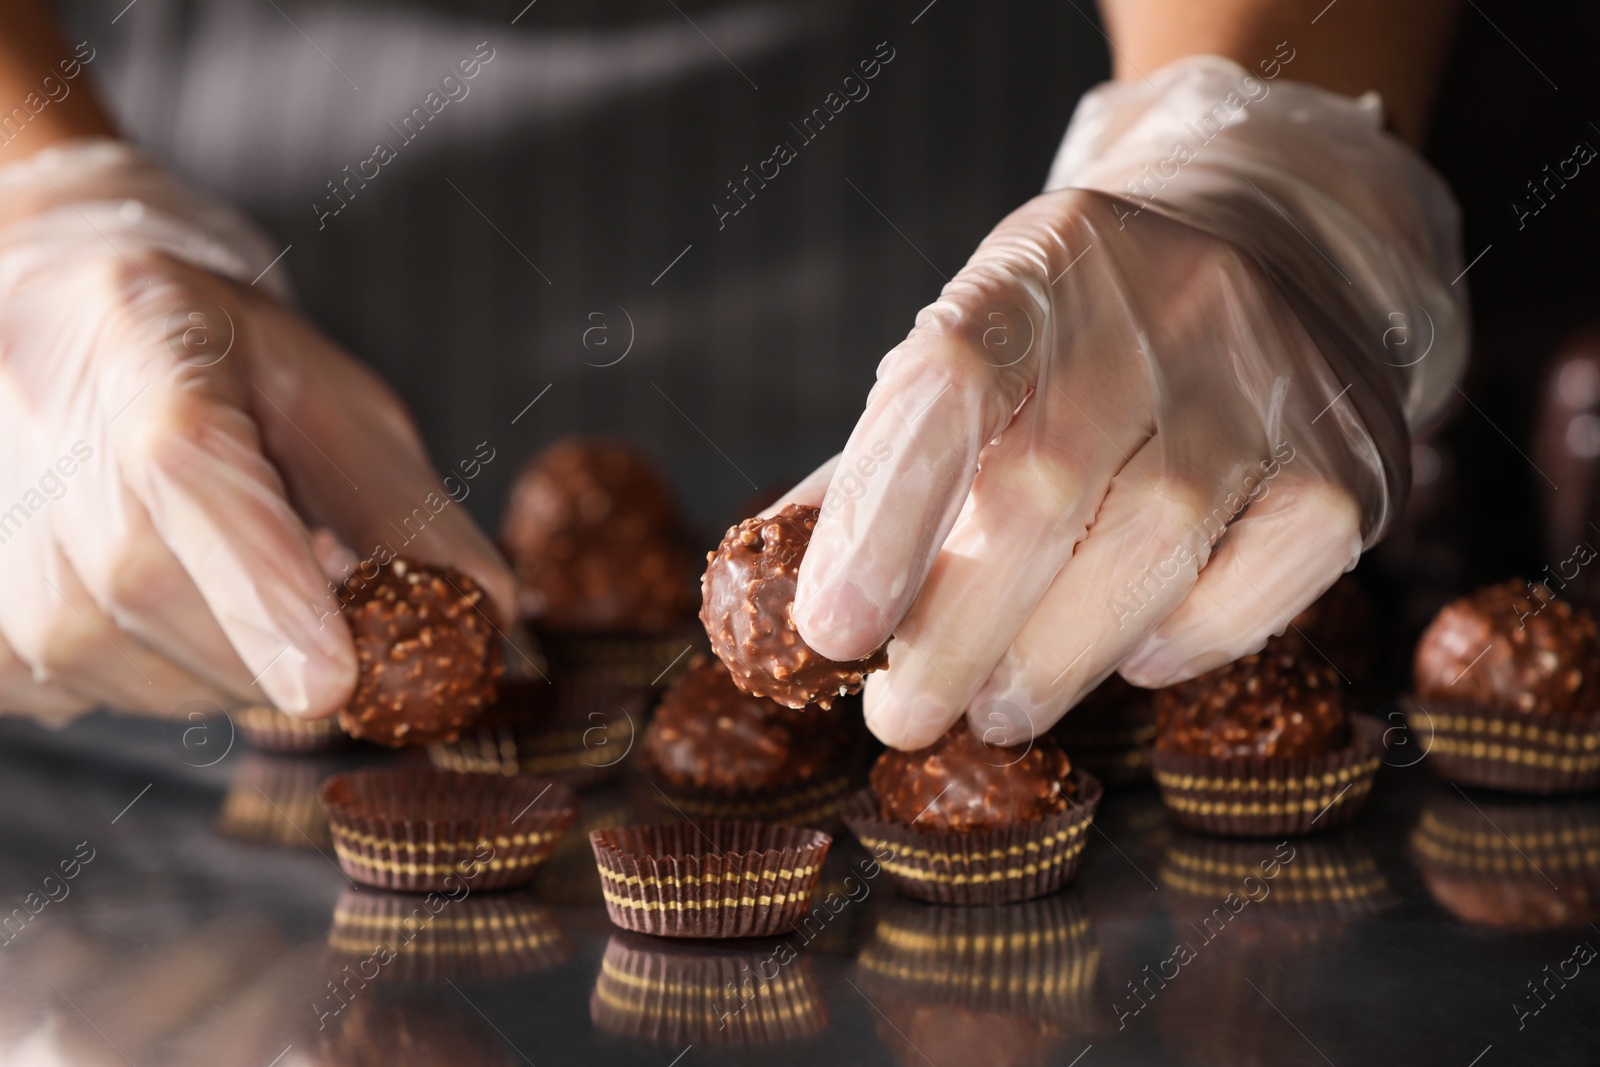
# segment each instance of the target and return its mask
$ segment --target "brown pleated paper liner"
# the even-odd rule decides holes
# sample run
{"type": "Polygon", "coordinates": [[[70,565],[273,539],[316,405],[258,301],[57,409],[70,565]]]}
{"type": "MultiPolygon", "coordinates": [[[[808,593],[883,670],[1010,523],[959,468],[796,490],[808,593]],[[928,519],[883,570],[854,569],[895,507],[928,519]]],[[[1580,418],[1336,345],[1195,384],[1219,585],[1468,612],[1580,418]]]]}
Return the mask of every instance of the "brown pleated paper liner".
{"type": "Polygon", "coordinates": [[[1350,823],[1364,806],[1381,762],[1381,722],[1358,716],[1352,720],[1351,741],[1343,748],[1323,755],[1291,758],[1241,757],[1225,759],[1152,750],[1153,767],[1164,805],[1181,826],[1199,833],[1227,837],[1296,837],[1327,831],[1350,823]]]}
{"type": "Polygon", "coordinates": [[[1310,925],[1326,919],[1337,921],[1375,914],[1393,905],[1398,899],[1369,850],[1360,841],[1343,837],[1317,838],[1295,842],[1287,863],[1270,843],[1227,840],[1184,835],[1167,845],[1159,877],[1161,886],[1210,905],[1232,894],[1250,900],[1253,913],[1270,912],[1304,919],[1310,925]]]}
{"type": "Polygon", "coordinates": [[[311,720],[288,715],[270,706],[254,705],[236,709],[229,714],[238,731],[252,747],[265,752],[285,754],[319,753],[345,747],[353,741],[339,724],[337,716],[311,720]]]}
{"type": "Polygon", "coordinates": [[[1543,795],[1570,794],[1592,790],[1600,785],[1600,712],[1584,715],[1524,712],[1511,708],[1494,709],[1412,696],[1404,700],[1409,731],[1427,748],[1428,762],[1443,779],[1456,783],[1509,792],[1543,795]]]}
{"type": "Polygon", "coordinates": [[[552,676],[558,680],[566,678],[593,677],[619,685],[656,690],[670,684],[692,659],[695,651],[704,649],[707,643],[703,631],[697,626],[659,635],[631,634],[580,634],[539,631],[538,639],[546,654],[552,676]]]}
{"type": "Polygon", "coordinates": [[[787,933],[792,922],[807,910],[832,838],[821,831],[760,823],[717,820],[697,826],[685,823],[625,827],[594,831],[590,838],[610,919],[622,929],[662,936],[707,938],[756,937],[787,933]]]}
{"type": "Polygon", "coordinates": [[[871,996],[956,1006],[980,1012],[1072,1023],[1090,1016],[1100,953],[1086,910],[1074,897],[1060,895],[1013,905],[949,908],[897,903],[879,918],[871,939],[858,958],[864,992],[871,996]]]}
{"type": "Polygon", "coordinates": [[[571,957],[574,945],[549,911],[524,892],[481,895],[457,889],[453,898],[435,893],[425,898],[346,888],[336,905],[327,941],[334,964],[355,963],[358,973],[376,967],[380,978],[416,982],[474,981],[499,979],[531,973],[559,965],[571,957]]]}
{"type": "Polygon", "coordinates": [[[1076,878],[1094,813],[1105,791],[1098,780],[1077,767],[1071,772],[1075,787],[1073,802],[1064,812],[1037,821],[1006,828],[966,833],[940,831],[881,820],[871,788],[856,793],[845,810],[845,821],[866,848],[875,854],[900,894],[937,903],[959,905],[983,905],[1029,900],[1055,892],[1076,878]]]}
{"type": "Polygon", "coordinates": [[[464,881],[476,892],[526,884],[552,851],[579,811],[575,794],[566,786],[525,776],[511,779],[455,774],[425,769],[373,769],[340,774],[329,778],[320,791],[340,865],[353,881],[376,888],[414,892],[457,891],[464,881]]]}
{"type": "Polygon", "coordinates": [[[500,698],[473,727],[465,729],[458,740],[428,746],[431,763],[444,771],[510,776],[527,775],[551,779],[581,790],[612,781],[622,771],[637,739],[642,735],[652,696],[644,687],[619,685],[587,676],[550,681],[535,679],[502,683],[500,698]]]}
{"type": "Polygon", "coordinates": [[[1150,749],[1156,737],[1156,717],[1153,703],[1147,698],[1099,706],[1082,705],[1066,715],[1052,731],[1075,766],[1080,766],[1109,787],[1137,785],[1151,778],[1150,749]]]}
{"type": "Polygon", "coordinates": [[[1600,920],[1600,800],[1467,800],[1452,791],[1428,798],[1410,838],[1409,851],[1435,901],[1463,921],[1477,925],[1523,931],[1575,928],[1600,920]]]}
{"type": "Polygon", "coordinates": [[[777,941],[761,948],[733,950],[706,946],[668,945],[633,934],[614,934],[607,945],[590,1002],[591,1019],[598,1028],[610,1033],[680,1049],[687,1044],[715,1047],[762,1046],[805,1038],[821,1032],[828,1024],[828,1012],[803,948],[779,953],[777,941]]]}
{"type": "Polygon", "coordinates": [[[325,761],[286,760],[253,752],[242,752],[216,821],[217,831],[235,838],[297,848],[323,848],[332,842],[328,822],[318,797],[318,788],[328,771],[325,761]]]}

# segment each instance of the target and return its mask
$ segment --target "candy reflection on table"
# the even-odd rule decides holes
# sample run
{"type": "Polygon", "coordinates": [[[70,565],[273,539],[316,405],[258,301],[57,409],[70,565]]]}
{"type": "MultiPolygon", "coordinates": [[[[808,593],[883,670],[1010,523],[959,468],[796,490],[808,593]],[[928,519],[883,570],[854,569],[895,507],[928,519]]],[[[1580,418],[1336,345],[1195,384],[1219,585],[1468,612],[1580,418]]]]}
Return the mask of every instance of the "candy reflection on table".
{"type": "Polygon", "coordinates": [[[982,1063],[1000,1067],[1069,1060],[1077,1048],[1093,1040],[1095,991],[1101,956],[1087,912],[1073,896],[1065,895],[1011,905],[987,907],[935,907],[899,900],[879,916],[871,939],[858,958],[859,990],[879,1015],[878,1038],[902,1063],[925,1063],[929,1054],[940,1063],[982,1063]]]}
{"type": "Polygon", "coordinates": [[[361,984],[376,981],[420,982],[479,981],[509,978],[557,966],[570,958],[574,945],[551,911],[528,891],[464,895],[458,898],[393,894],[353,888],[341,894],[328,935],[330,981],[335,988],[353,980],[361,984]]]}
{"type": "Polygon", "coordinates": [[[607,945],[589,1005],[593,1024],[610,1033],[679,1048],[689,1043],[716,1046],[765,1045],[813,1036],[828,1027],[828,1011],[813,974],[811,961],[784,941],[734,947],[666,942],[633,934],[614,934],[607,945]]]}
{"type": "Polygon", "coordinates": [[[333,843],[326,814],[317,793],[323,781],[341,764],[304,758],[288,759],[246,751],[240,754],[215,824],[217,831],[231,837],[293,848],[328,848],[333,843]]]}
{"type": "Polygon", "coordinates": [[[1462,795],[1453,790],[1435,793],[1423,806],[1410,838],[1410,851],[1431,896],[1442,907],[1465,923],[1515,931],[1577,929],[1600,919],[1600,801],[1592,797],[1554,800],[1462,795]]]}

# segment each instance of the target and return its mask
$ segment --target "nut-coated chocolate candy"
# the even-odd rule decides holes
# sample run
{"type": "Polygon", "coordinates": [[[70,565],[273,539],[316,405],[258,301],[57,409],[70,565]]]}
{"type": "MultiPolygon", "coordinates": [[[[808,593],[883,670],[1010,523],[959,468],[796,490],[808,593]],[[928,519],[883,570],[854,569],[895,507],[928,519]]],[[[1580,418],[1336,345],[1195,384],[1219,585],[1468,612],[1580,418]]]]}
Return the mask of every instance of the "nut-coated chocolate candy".
{"type": "Polygon", "coordinates": [[[967,832],[1012,826],[1042,819],[1067,809],[1074,790],[1068,756],[1052,738],[1042,735],[1026,745],[1003,747],[987,745],[972,733],[964,717],[930,747],[911,752],[888,750],[879,757],[871,771],[870,782],[882,819],[936,831],[967,832]]]}
{"type": "Polygon", "coordinates": [[[348,577],[339,597],[354,641],[358,662],[358,679],[350,701],[339,713],[341,725],[352,736],[392,747],[452,740],[495,698],[495,681],[503,669],[499,637],[488,613],[493,610],[482,588],[472,578],[450,567],[397,558],[380,567],[364,563],[348,577]]]}
{"type": "Polygon", "coordinates": [[[1514,579],[1483,588],[1442,608],[1419,640],[1414,659],[1414,681],[1419,697],[1538,714],[1587,714],[1600,709],[1600,649],[1595,620],[1587,611],[1555,598],[1546,587],[1514,579]]]}
{"type": "Polygon", "coordinates": [[[568,438],[551,446],[524,466],[514,484],[500,534],[520,583],[520,612],[541,628],[556,632],[654,633],[683,625],[693,616],[693,555],[684,536],[680,515],[665,481],[652,464],[629,445],[612,440],[568,438]]]}
{"type": "Polygon", "coordinates": [[[735,683],[748,694],[768,697],[792,709],[815,703],[828,708],[837,695],[860,691],[865,674],[888,666],[887,650],[881,647],[863,659],[841,663],[823,657],[803,641],[791,617],[798,572],[820,511],[815,506],[791,505],[771,518],[750,518],[730,529],[716,550],[707,554],[708,565],[703,577],[701,618],[715,653],[726,664],[735,683]]]}
{"type": "Polygon", "coordinates": [[[738,690],[720,660],[700,656],[666,693],[647,730],[643,746],[643,757],[653,770],[674,785],[723,791],[743,791],[803,784],[827,773],[851,740],[839,709],[810,708],[797,711],[738,690]]]}
{"type": "Polygon", "coordinates": [[[1188,681],[1155,692],[1158,721],[1157,747],[1165,751],[1223,759],[1250,756],[1289,758],[1321,754],[1340,748],[1348,741],[1349,731],[1339,688],[1339,677],[1334,668],[1294,642],[1273,638],[1262,652],[1252,654],[1188,681]]]}

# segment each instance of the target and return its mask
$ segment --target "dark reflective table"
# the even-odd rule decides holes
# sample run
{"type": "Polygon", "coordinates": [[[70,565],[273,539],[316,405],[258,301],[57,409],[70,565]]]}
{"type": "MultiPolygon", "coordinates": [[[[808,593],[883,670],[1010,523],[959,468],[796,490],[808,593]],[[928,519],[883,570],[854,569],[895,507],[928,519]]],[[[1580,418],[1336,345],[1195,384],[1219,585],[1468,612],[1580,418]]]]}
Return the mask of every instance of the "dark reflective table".
{"type": "Polygon", "coordinates": [[[314,788],[340,761],[263,756],[227,739],[227,724],[161,723],[94,716],[58,733],[12,719],[0,725],[0,1064],[250,1067],[349,1064],[863,1064],[933,1065],[1120,1064],[1589,1064],[1600,1058],[1600,798],[1533,802],[1452,788],[1421,764],[1385,768],[1366,811],[1351,829],[1289,843],[1209,841],[1172,828],[1151,787],[1108,793],[1078,883],[1053,898],[998,909],[941,909],[899,899],[885,880],[861,877],[866,854],[846,836],[835,843],[818,897],[833,903],[786,942],[682,943],[623,934],[607,922],[585,832],[636,818],[627,784],[584,795],[580,822],[530,891],[471,895],[440,905],[352,888],[334,864],[314,788]]]}

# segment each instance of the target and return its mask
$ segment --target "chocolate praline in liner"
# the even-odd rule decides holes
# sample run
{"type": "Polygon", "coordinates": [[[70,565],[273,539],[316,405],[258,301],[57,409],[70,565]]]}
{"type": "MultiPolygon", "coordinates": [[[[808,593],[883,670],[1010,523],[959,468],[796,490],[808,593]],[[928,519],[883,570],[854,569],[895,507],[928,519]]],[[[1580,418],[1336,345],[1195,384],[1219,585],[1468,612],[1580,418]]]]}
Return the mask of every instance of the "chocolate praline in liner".
{"type": "Polygon", "coordinates": [[[1581,793],[1600,787],[1600,710],[1585,716],[1554,712],[1526,712],[1511,708],[1489,708],[1467,703],[1426,699],[1413,695],[1404,699],[1409,730],[1426,745],[1428,762],[1446,781],[1509,792],[1546,795],[1581,793]]]}
{"type": "Polygon", "coordinates": [[[511,887],[529,882],[578,813],[576,795],[566,786],[534,778],[504,779],[420,769],[373,769],[334,775],[319,792],[328,818],[339,863],[351,880],[377,888],[415,892],[456,891],[463,882],[476,891],[511,887]]]}
{"type": "Polygon", "coordinates": [[[1154,772],[1164,805],[1180,825],[1200,833],[1228,837],[1296,837],[1330,830],[1352,822],[1364,805],[1380,765],[1382,724],[1363,716],[1351,716],[1351,741],[1341,748],[1322,755],[1290,758],[1249,757],[1219,758],[1152,749],[1154,772]]]}
{"type": "Polygon", "coordinates": [[[758,948],[736,950],[658,942],[633,933],[614,934],[608,942],[590,1001],[591,1021],[604,1031],[681,1049],[684,1044],[727,1047],[775,1044],[813,1036],[829,1024],[826,1003],[815,983],[810,959],[797,954],[779,964],[774,954],[778,941],[758,948]]]}
{"type": "Polygon", "coordinates": [[[251,705],[234,710],[229,714],[238,731],[252,747],[265,752],[285,754],[317,753],[341,748],[351,744],[352,740],[341,727],[336,716],[319,719],[304,719],[288,715],[275,708],[264,705],[251,705]]]}
{"type": "Polygon", "coordinates": [[[590,838],[610,919],[622,929],[662,936],[712,938],[768,936],[788,932],[791,923],[807,910],[832,839],[821,831],[760,823],[718,820],[696,826],[685,823],[623,827],[592,832],[590,838]]]}
{"type": "Polygon", "coordinates": [[[846,808],[844,820],[863,845],[876,854],[897,890],[904,895],[937,903],[960,905],[981,905],[1028,900],[1053,893],[1076,878],[1094,813],[1104,793],[1101,783],[1082,769],[1072,770],[1073,796],[1068,808],[1059,814],[1009,827],[963,833],[927,829],[881,819],[876,798],[870,788],[859,791],[846,808]]]}
{"type": "Polygon", "coordinates": [[[379,979],[422,982],[497,980],[558,966],[572,956],[573,944],[551,913],[526,893],[473,894],[425,902],[417,897],[346,888],[336,904],[327,943],[335,963],[365,963],[382,948],[393,956],[379,968],[379,979]]]}

